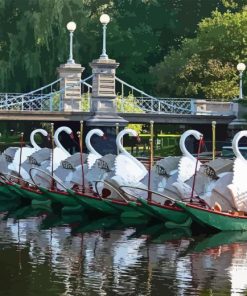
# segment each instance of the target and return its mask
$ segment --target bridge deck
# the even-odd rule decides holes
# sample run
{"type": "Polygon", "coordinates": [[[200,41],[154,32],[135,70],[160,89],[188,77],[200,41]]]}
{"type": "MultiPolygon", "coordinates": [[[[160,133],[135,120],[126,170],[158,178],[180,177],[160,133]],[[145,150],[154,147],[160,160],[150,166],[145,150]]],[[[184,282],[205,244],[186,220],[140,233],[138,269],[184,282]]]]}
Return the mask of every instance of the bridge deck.
{"type": "MultiPolygon", "coordinates": [[[[213,120],[217,122],[217,124],[227,124],[236,118],[234,115],[202,115],[180,114],[166,114],[148,113],[144,114],[140,113],[119,113],[120,116],[132,123],[146,123],[152,120],[156,123],[166,123],[189,124],[208,124],[213,120]]],[[[0,120],[39,121],[46,121],[50,122],[59,121],[78,121],[82,120],[87,121],[93,114],[89,112],[84,112],[66,111],[60,112],[38,111],[26,111],[0,110],[0,120]]]]}

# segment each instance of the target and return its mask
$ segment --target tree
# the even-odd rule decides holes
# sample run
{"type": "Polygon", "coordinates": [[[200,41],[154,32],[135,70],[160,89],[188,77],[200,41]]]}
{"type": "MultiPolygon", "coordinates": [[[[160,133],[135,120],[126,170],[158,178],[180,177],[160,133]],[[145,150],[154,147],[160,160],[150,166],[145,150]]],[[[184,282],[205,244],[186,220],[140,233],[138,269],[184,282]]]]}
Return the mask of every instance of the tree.
{"type": "Polygon", "coordinates": [[[204,98],[228,100],[238,95],[238,74],[236,70],[236,66],[238,62],[247,62],[247,41],[246,37],[247,21],[247,11],[244,9],[239,12],[231,12],[230,10],[224,13],[215,10],[210,18],[205,18],[199,23],[197,36],[193,39],[185,39],[178,50],[172,49],[170,54],[164,57],[164,61],[158,64],[150,70],[157,83],[155,88],[160,95],[179,96],[190,96],[204,98]]]}
{"type": "Polygon", "coordinates": [[[223,8],[219,0],[192,0],[188,1],[180,0],[59,0],[0,0],[0,79],[0,91],[17,92],[29,91],[53,81],[57,78],[56,68],[68,59],[68,33],[66,29],[66,23],[72,20],[77,23],[77,28],[74,34],[74,57],[76,61],[86,67],[85,76],[92,72],[87,63],[100,56],[102,43],[102,29],[99,20],[100,14],[104,12],[110,14],[111,20],[107,32],[107,52],[110,57],[116,59],[120,64],[118,75],[132,84],[147,91],[152,87],[148,70],[150,66],[159,62],[172,46],[177,48],[183,37],[194,37],[197,22],[203,17],[208,16],[214,7],[223,8]]]}

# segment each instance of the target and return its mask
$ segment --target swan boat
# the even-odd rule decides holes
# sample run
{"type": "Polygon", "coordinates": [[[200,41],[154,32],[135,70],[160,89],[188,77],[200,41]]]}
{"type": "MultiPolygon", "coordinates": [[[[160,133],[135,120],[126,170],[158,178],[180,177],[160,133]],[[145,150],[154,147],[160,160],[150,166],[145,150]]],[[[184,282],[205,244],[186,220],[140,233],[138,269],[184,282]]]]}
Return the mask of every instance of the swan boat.
{"type": "MultiPolygon", "coordinates": [[[[191,219],[186,211],[185,211],[172,202],[163,194],[149,189],[143,186],[139,181],[139,185],[132,186],[126,185],[114,186],[114,182],[109,184],[106,180],[105,184],[108,189],[118,191],[119,195],[122,199],[106,198],[104,201],[118,208],[126,209],[126,215],[130,215],[131,211],[139,212],[139,214],[144,215],[150,219],[155,219],[164,222],[167,227],[188,227],[191,223],[191,219]]],[[[192,176],[195,172],[196,160],[188,151],[185,146],[185,141],[187,137],[193,135],[199,141],[202,135],[198,132],[193,130],[189,130],[182,135],[180,141],[180,146],[183,156],[179,161],[180,169],[180,174],[171,176],[169,182],[174,183],[179,177],[184,181],[192,176]],[[183,164],[187,170],[186,172],[182,171],[183,164]]],[[[166,175],[170,169],[170,171],[174,170],[179,160],[173,158],[167,159],[166,164],[166,175]]],[[[114,193],[112,193],[113,197],[114,193]]]]}
{"type": "Polygon", "coordinates": [[[239,131],[234,137],[232,143],[232,148],[236,157],[234,161],[232,183],[226,186],[229,194],[225,194],[219,203],[215,203],[214,207],[205,202],[190,202],[174,201],[176,205],[188,213],[195,222],[207,228],[218,231],[238,231],[247,230],[247,187],[245,174],[247,169],[247,162],[241,153],[238,146],[239,140],[243,137],[247,137],[247,131],[239,131]]]}
{"type": "Polygon", "coordinates": [[[22,169],[22,164],[25,163],[30,156],[42,150],[36,143],[34,138],[36,133],[40,133],[44,136],[47,136],[49,134],[43,129],[36,129],[31,133],[30,137],[30,141],[33,147],[34,148],[24,147],[24,155],[20,152],[20,148],[15,147],[11,147],[5,150],[1,156],[5,156],[0,161],[1,172],[0,179],[0,192],[2,193],[1,197],[6,197],[8,200],[13,199],[15,200],[20,198],[25,199],[27,198],[33,200],[33,199],[40,200],[47,200],[43,195],[41,198],[41,192],[37,190],[33,184],[29,184],[28,188],[26,188],[29,182],[16,175],[18,175],[17,170],[21,174],[23,173],[28,174],[22,169]],[[10,155],[9,155],[9,152],[13,152],[16,154],[10,155]],[[17,159],[19,159],[19,164],[17,164],[17,159]],[[11,164],[6,165],[6,162],[11,164]],[[32,189],[35,188],[35,190],[32,189]]]}
{"type": "MultiPolygon", "coordinates": [[[[81,190],[82,184],[70,188],[64,185],[63,178],[62,178],[64,171],[61,167],[62,166],[66,167],[68,171],[74,171],[74,176],[70,178],[71,184],[75,181],[81,180],[81,166],[75,166],[74,160],[78,159],[78,155],[67,156],[66,160],[60,158],[61,166],[56,165],[53,177],[48,169],[40,168],[38,166],[31,168],[30,172],[33,182],[32,184],[28,183],[26,187],[21,187],[19,184],[15,184],[16,190],[20,190],[20,192],[26,194],[27,191],[30,192],[30,196],[37,199],[37,195],[41,199],[47,198],[53,203],[62,205],[62,210],[81,212],[85,210],[89,211],[93,211],[97,210],[106,214],[118,214],[119,212],[105,203],[88,185],[85,190],[81,190]],[[57,176],[56,177],[56,172],[61,175],[57,176]]],[[[89,132],[86,137],[86,142],[89,152],[86,165],[83,164],[84,171],[92,167],[94,162],[102,156],[91,147],[90,139],[94,133],[103,137],[103,132],[97,128],[89,132]]],[[[58,139],[58,135],[55,133],[54,137],[57,146],[61,149],[64,149],[58,139]]],[[[59,129],[64,131],[70,134],[70,129],[59,129]]],[[[66,179],[70,176],[70,172],[66,172],[66,179]]]]}
{"type": "MultiPolygon", "coordinates": [[[[120,216],[123,218],[143,218],[144,216],[149,217],[143,207],[139,210],[136,209],[136,201],[127,201],[122,196],[123,200],[119,199],[120,194],[118,190],[114,190],[112,186],[113,196],[111,200],[107,193],[107,189],[103,188],[102,194],[100,188],[105,178],[116,174],[117,169],[114,167],[114,174],[109,167],[120,159],[120,161],[128,162],[128,166],[133,165],[133,160],[125,153],[120,154],[119,156],[110,155],[100,156],[93,148],[90,142],[90,138],[94,133],[99,136],[103,136],[103,132],[97,129],[96,129],[89,132],[86,137],[86,144],[89,151],[88,161],[88,165],[86,169],[89,169],[85,176],[85,184],[82,184],[82,167],[78,167],[78,168],[72,179],[72,181],[76,183],[73,188],[66,188],[66,192],[73,196],[75,200],[89,211],[95,211],[107,214],[120,216]],[[98,180],[100,175],[101,180],[98,180]],[[116,195],[119,198],[115,198],[116,195]]],[[[135,131],[129,129],[125,129],[118,134],[117,142],[121,142],[121,138],[126,134],[137,135],[135,131]]],[[[134,164],[138,169],[138,178],[142,178],[147,172],[144,166],[142,168],[134,159],[134,164]]],[[[142,204],[138,203],[139,207],[142,204]]],[[[133,178],[132,174],[131,178],[133,178]]]]}
{"type": "MultiPolygon", "coordinates": [[[[20,168],[21,176],[12,175],[7,173],[2,175],[1,189],[3,187],[7,194],[24,199],[28,199],[35,203],[37,202],[49,205],[52,203],[58,203],[62,201],[64,206],[78,206],[77,201],[71,197],[69,193],[65,191],[49,189],[53,177],[49,174],[50,164],[50,158],[51,152],[49,148],[39,148],[29,157],[29,161],[24,165],[20,164],[20,168]],[[41,179],[42,183],[40,184],[48,184],[48,188],[39,184],[35,178],[41,179]],[[26,172],[30,171],[30,175],[26,172]],[[67,199],[63,197],[67,195],[67,199]]],[[[62,130],[71,135],[72,131],[69,127],[61,127],[56,130],[54,137],[56,145],[55,152],[54,166],[58,167],[60,162],[65,158],[71,155],[64,149],[59,141],[58,136],[62,130]]],[[[41,129],[37,129],[31,135],[31,142],[36,149],[37,146],[34,140],[34,133],[40,132],[44,135],[47,135],[47,132],[41,129]]]]}

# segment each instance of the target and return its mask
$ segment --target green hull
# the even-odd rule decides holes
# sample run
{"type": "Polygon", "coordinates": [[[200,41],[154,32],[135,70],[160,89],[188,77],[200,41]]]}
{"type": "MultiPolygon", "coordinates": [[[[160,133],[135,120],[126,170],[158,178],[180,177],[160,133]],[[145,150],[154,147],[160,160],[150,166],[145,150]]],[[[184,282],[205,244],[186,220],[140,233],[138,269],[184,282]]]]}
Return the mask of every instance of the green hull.
{"type": "Polygon", "coordinates": [[[193,249],[194,252],[201,252],[207,249],[214,248],[218,247],[222,245],[228,245],[233,243],[242,242],[246,242],[247,240],[247,232],[245,231],[225,231],[223,232],[219,232],[209,237],[207,237],[203,240],[197,243],[195,247],[193,249]]]}
{"type": "Polygon", "coordinates": [[[150,203],[146,200],[139,198],[138,200],[142,205],[145,208],[151,213],[149,214],[155,217],[155,218],[165,222],[170,221],[177,224],[181,224],[185,223],[188,219],[189,217],[188,213],[180,209],[170,206],[166,206],[166,207],[153,204],[155,203],[150,203]]]}
{"type": "Polygon", "coordinates": [[[46,196],[41,192],[38,192],[34,190],[31,190],[24,188],[17,184],[13,184],[13,190],[22,197],[25,198],[32,200],[41,201],[46,201],[48,200],[46,196]]]}
{"type": "Polygon", "coordinates": [[[119,214],[119,210],[118,210],[107,203],[103,200],[99,198],[86,195],[87,194],[80,194],[73,191],[74,190],[67,189],[68,193],[72,195],[81,205],[90,210],[97,210],[105,214],[119,215],[117,214],[119,214]]]}
{"type": "Polygon", "coordinates": [[[0,187],[0,200],[3,201],[10,201],[15,200],[19,198],[19,195],[16,195],[14,191],[10,189],[14,185],[6,184],[1,184],[0,187]]]}
{"type": "Polygon", "coordinates": [[[116,209],[120,214],[121,218],[130,219],[140,218],[141,219],[150,219],[150,215],[148,213],[145,209],[140,209],[142,208],[135,203],[136,202],[132,202],[126,203],[127,202],[122,203],[117,201],[109,200],[105,199],[104,201],[112,207],[116,209]]]}
{"type": "Polygon", "coordinates": [[[57,203],[61,203],[63,206],[74,207],[78,206],[78,203],[76,199],[68,193],[66,192],[58,192],[54,191],[41,187],[39,187],[40,191],[48,198],[53,202],[57,203]]]}
{"type": "Polygon", "coordinates": [[[203,208],[192,205],[187,204],[180,202],[176,202],[178,206],[185,210],[186,212],[190,214],[193,220],[202,225],[208,228],[215,229],[213,230],[228,231],[247,230],[247,216],[234,216],[230,214],[222,212],[217,212],[212,210],[208,210],[203,208]]]}

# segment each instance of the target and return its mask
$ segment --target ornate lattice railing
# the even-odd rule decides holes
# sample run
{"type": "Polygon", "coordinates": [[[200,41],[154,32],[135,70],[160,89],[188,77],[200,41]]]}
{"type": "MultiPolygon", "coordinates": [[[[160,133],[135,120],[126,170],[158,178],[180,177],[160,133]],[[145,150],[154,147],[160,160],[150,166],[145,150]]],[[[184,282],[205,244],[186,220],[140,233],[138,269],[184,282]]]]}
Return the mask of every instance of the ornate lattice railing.
{"type": "Polygon", "coordinates": [[[193,110],[192,105],[192,99],[178,99],[172,98],[166,99],[160,98],[156,98],[144,92],[116,77],[116,82],[120,83],[121,91],[119,95],[121,101],[120,106],[121,104],[121,112],[126,112],[126,101],[128,101],[128,110],[130,110],[130,103],[132,103],[134,112],[138,112],[138,110],[144,112],[166,113],[187,114],[191,114],[193,110]]]}
{"type": "MultiPolygon", "coordinates": [[[[60,83],[62,79],[59,79],[43,87],[33,91],[24,94],[10,93],[0,94],[0,110],[12,110],[29,111],[27,110],[34,111],[59,111],[63,109],[64,101],[64,95],[65,91],[68,91],[74,87],[81,85],[82,89],[82,92],[90,94],[92,87],[87,81],[92,78],[92,75],[72,86],[67,87],[60,90],[60,83]],[[87,92],[84,91],[87,90],[87,92]]],[[[87,96],[90,98],[90,95],[87,96]]]]}
{"type": "Polygon", "coordinates": [[[59,89],[60,81],[63,79],[59,79],[43,87],[27,93],[23,94],[0,94],[0,109],[11,110],[50,110],[59,109],[61,90],[56,91],[56,89],[59,89]]]}
{"type": "MultiPolygon", "coordinates": [[[[232,111],[226,107],[222,109],[223,106],[216,108],[217,106],[203,100],[170,98],[156,98],[144,92],[116,77],[116,89],[121,90],[117,95],[117,112],[126,113],[145,113],[176,114],[195,114],[206,115],[210,114],[231,115],[232,111]]],[[[77,88],[80,84],[82,94],[79,109],[74,111],[90,111],[90,104],[92,89],[92,85],[89,83],[93,76],[92,75],[76,83],[65,88],[61,89],[62,79],[59,79],[43,87],[25,94],[10,93],[8,94],[0,94],[0,110],[41,111],[59,111],[64,110],[64,98],[65,96],[68,103],[68,97],[67,95],[73,87],[77,88]]],[[[70,95],[72,102],[74,98],[70,95]]]]}

